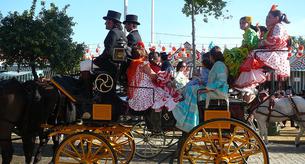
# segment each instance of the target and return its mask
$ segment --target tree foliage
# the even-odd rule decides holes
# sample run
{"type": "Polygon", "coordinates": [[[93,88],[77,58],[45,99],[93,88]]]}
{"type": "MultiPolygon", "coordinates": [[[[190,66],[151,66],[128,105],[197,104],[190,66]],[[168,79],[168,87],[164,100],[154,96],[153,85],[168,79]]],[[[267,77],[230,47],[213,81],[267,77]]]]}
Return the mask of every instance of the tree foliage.
{"type": "Polygon", "coordinates": [[[292,51],[295,55],[296,54],[300,45],[303,45],[305,48],[305,39],[301,36],[292,36],[291,39],[292,44],[291,42],[292,51]]]}
{"type": "Polygon", "coordinates": [[[222,18],[227,19],[231,17],[232,16],[227,16],[226,17],[225,12],[228,12],[228,10],[223,11],[226,6],[227,2],[222,0],[185,0],[185,3],[183,8],[182,11],[186,16],[188,16],[192,15],[192,1],[194,1],[194,15],[203,14],[204,18],[203,20],[207,23],[208,17],[212,16],[217,19],[222,18]]]}
{"type": "Polygon", "coordinates": [[[38,67],[43,67],[48,66],[58,73],[67,73],[79,64],[80,59],[84,53],[85,46],[83,43],[79,44],[72,41],[71,35],[73,35],[73,30],[72,28],[75,24],[72,17],[70,17],[65,13],[69,6],[67,6],[60,10],[52,2],[49,9],[45,9],[45,4],[41,2],[41,9],[37,16],[35,16],[36,0],[34,0],[30,10],[25,10],[21,15],[17,12],[11,12],[6,16],[1,19],[0,26],[0,47],[1,53],[0,60],[4,60],[6,64],[10,65],[16,62],[18,65],[31,66],[34,77],[37,78],[36,69],[38,67]]]}

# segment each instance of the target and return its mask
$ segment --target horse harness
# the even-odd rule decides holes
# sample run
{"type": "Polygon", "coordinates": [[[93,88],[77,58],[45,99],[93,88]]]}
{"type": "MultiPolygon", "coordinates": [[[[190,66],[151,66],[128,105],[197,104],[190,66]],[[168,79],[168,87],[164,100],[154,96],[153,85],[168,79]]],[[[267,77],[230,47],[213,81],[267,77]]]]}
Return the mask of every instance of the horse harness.
{"type": "Polygon", "coordinates": [[[300,116],[303,115],[305,115],[305,112],[300,112],[297,107],[292,97],[293,96],[288,96],[288,99],[291,105],[293,110],[294,110],[295,114],[294,116],[297,118],[297,121],[302,122],[303,121],[304,123],[305,119],[304,121],[302,120],[301,120],[300,116]]]}
{"type": "MultiPolygon", "coordinates": [[[[293,96],[289,96],[287,97],[291,106],[292,106],[292,110],[293,110],[295,114],[291,116],[289,116],[283,113],[276,110],[274,110],[275,100],[270,96],[265,100],[270,99],[269,105],[267,107],[268,111],[268,114],[258,111],[257,112],[257,113],[267,116],[267,123],[269,123],[270,119],[270,117],[281,117],[285,116],[283,117],[295,118],[297,119],[293,119],[300,122],[301,122],[300,117],[301,115],[305,115],[305,112],[299,112],[299,111],[292,97],[293,96]],[[281,114],[283,116],[277,116],[271,115],[272,112],[276,112],[281,114]]],[[[266,107],[267,106],[262,106],[262,107],[266,107]]]]}

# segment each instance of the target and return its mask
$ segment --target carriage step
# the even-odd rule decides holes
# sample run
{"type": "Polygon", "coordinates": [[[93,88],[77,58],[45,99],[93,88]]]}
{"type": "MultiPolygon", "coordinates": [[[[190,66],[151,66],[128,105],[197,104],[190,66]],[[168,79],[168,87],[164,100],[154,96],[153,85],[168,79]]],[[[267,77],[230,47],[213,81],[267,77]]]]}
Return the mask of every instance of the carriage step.
{"type": "Polygon", "coordinates": [[[41,124],[40,127],[42,128],[49,129],[54,127],[54,125],[46,124],[41,124]]]}

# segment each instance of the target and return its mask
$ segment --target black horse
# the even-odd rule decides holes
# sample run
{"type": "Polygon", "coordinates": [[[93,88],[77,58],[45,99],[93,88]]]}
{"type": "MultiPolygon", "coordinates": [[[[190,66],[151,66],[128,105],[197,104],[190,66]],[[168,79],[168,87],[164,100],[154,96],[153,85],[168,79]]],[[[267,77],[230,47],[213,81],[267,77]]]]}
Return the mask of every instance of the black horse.
{"type": "MultiPolygon", "coordinates": [[[[6,164],[11,162],[12,158],[13,150],[11,138],[11,134],[15,126],[16,126],[20,136],[21,136],[23,143],[23,147],[25,158],[25,163],[31,163],[35,142],[36,136],[40,136],[40,144],[42,145],[47,142],[46,138],[41,127],[41,124],[46,123],[50,120],[52,113],[58,111],[59,94],[56,88],[48,85],[42,85],[34,81],[28,81],[22,84],[15,79],[9,79],[11,80],[0,81],[0,104],[3,106],[0,109],[0,144],[2,151],[2,163],[6,164]]],[[[34,163],[35,162],[39,161],[40,157],[41,149],[39,148],[35,157],[34,163]]],[[[55,118],[51,120],[54,122],[55,118]]]]}
{"type": "Polygon", "coordinates": [[[0,102],[1,106],[0,111],[0,146],[2,150],[1,154],[2,156],[2,163],[5,164],[9,163],[12,159],[13,149],[11,139],[11,135],[15,126],[21,125],[21,121],[23,113],[24,114],[27,102],[27,97],[26,92],[21,84],[15,79],[11,79],[9,80],[5,80],[0,82],[0,102]]]}

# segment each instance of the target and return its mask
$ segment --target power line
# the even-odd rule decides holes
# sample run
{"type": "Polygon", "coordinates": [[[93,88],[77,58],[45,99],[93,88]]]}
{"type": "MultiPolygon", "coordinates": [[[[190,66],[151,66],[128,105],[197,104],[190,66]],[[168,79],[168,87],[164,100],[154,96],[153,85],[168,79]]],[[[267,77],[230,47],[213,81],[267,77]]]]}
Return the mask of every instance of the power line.
{"type": "MultiPolygon", "coordinates": [[[[216,37],[212,36],[197,36],[195,37],[202,38],[217,39],[239,39],[239,40],[243,38],[241,37],[220,37],[214,36],[216,37]]],[[[157,32],[154,34],[159,35],[171,36],[180,37],[193,37],[190,35],[174,34],[170,33],[161,33],[157,32]]]]}

